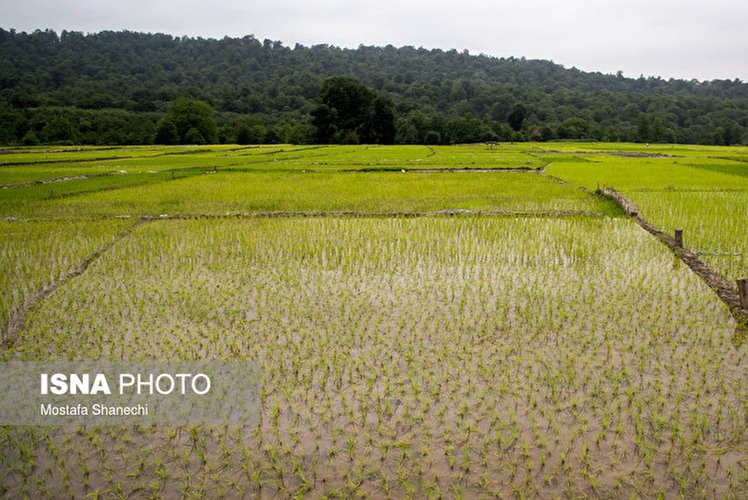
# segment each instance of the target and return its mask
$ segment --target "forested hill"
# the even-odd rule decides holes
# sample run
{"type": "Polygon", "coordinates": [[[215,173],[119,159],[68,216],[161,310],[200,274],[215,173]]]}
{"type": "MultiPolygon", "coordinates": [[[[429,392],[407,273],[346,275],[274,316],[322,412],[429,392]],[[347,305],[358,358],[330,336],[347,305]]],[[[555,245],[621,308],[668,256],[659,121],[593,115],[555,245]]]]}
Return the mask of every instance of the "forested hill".
{"type": "Polygon", "coordinates": [[[323,81],[332,76],[349,75],[394,102],[396,142],[475,142],[489,139],[510,140],[588,139],[725,144],[748,142],[748,83],[720,79],[710,82],[625,77],[568,69],[548,61],[488,57],[464,52],[388,46],[342,49],[325,45],[286,47],[279,42],[258,40],[251,36],[218,40],[125,32],[104,32],[86,35],[76,32],[37,31],[32,34],[0,29],[0,143],[68,142],[73,143],[149,143],[155,139],[156,124],[179,96],[207,102],[214,111],[221,142],[236,142],[239,129],[244,140],[260,142],[308,142],[315,138],[310,116],[323,81]]]}

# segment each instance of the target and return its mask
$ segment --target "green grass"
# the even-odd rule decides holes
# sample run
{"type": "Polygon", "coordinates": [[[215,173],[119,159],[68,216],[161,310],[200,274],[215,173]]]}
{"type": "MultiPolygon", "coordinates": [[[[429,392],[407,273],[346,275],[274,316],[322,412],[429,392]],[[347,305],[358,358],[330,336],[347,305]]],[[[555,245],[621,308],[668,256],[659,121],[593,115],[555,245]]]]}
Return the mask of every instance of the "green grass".
{"type": "Polygon", "coordinates": [[[0,151],[0,166],[6,165],[23,164],[27,165],[63,162],[77,162],[110,161],[122,158],[130,158],[185,154],[199,154],[203,152],[213,153],[238,149],[238,146],[224,146],[215,145],[211,146],[141,146],[119,147],[79,147],[67,146],[53,147],[47,146],[16,148],[6,148],[0,151]]]}
{"type": "MultiPolygon", "coordinates": [[[[746,157],[746,151],[744,146],[734,146],[730,147],[676,144],[656,144],[646,145],[638,143],[616,143],[594,142],[590,143],[576,142],[553,142],[549,143],[536,144],[532,149],[542,151],[555,151],[565,153],[579,153],[590,152],[606,154],[611,154],[619,152],[628,152],[652,154],[665,154],[692,157],[712,157],[716,156],[735,157],[746,157]]],[[[530,145],[525,145],[527,149],[531,149],[530,145]]]]}
{"type": "Polygon", "coordinates": [[[707,191],[701,192],[683,191],[673,192],[632,192],[631,197],[643,214],[648,215],[650,221],[670,234],[677,228],[684,229],[684,243],[686,247],[693,250],[705,261],[719,272],[733,280],[748,276],[748,191],[707,191]]]}
{"type": "MultiPolygon", "coordinates": [[[[571,183],[584,186],[588,189],[612,186],[633,200],[639,208],[641,215],[656,226],[671,234],[677,227],[685,230],[685,246],[694,251],[709,265],[731,280],[748,277],[748,224],[748,165],[745,161],[745,148],[738,147],[728,148],[677,146],[670,149],[660,146],[656,149],[646,148],[646,153],[663,152],[679,156],[671,158],[638,158],[601,155],[580,155],[586,162],[561,161],[552,163],[545,171],[571,183]]],[[[635,151],[634,149],[610,145],[608,151],[635,151]]],[[[598,147],[599,151],[605,152],[606,148],[598,147]]]]}
{"type": "Polygon", "coordinates": [[[89,255],[132,222],[122,221],[67,221],[8,222],[0,220],[0,312],[0,331],[4,331],[10,314],[29,300],[38,291],[74,268],[89,255]]]}
{"type": "MultiPolygon", "coordinates": [[[[713,159],[708,163],[701,162],[699,163],[690,164],[692,167],[725,174],[742,177],[748,177],[748,161],[745,159],[738,159],[732,158],[730,159],[713,159]]],[[[740,179],[739,182],[743,185],[744,180],[740,179]]]]}
{"type": "Polygon", "coordinates": [[[0,184],[9,184],[38,181],[74,176],[124,171],[131,173],[145,173],[170,169],[197,167],[239,170],[303,170],[324,171],[347,170],[380,170],[461,168],[539,168],[547,162],[523,151],[520,146],[504,145],[500,149],[488,150],[482,146],[427,147],[415,146],[384,147],[376,146],[279,146],[194,146],[108,148],[16,149],[0,153],[0,184]]]}
{"type": "MultiPolygon", "coordinates": [[[[59,199],[38,200],[7,197],[0,202],[0,214],[17,218],[38,217],[73,217],[83,214],[91,216],[185,214],[213,214],[267,212],[335,212],[348,211],[366,213],[395,212],[416,212],[446,210],[520,211],[531,212],[564,211],[581,211],[614,216],[619,214],[618,210],[608,201],[535,174],[521,173],[414,173],[388,172],[382,173],[223,172],[207,173],[171,181],[167,173],[141,178],[145,185],[111,187],[118,179],[105,177],[81,181],[70,186],[81,191],[87,185],[100,190],[59,199]]],[[[53,185],[45,185],[11,191],[31,191],[46,199],[53,185]]]]}
{"type": "Polygon", "coordinates": [[[709,170],[692,166],[680,161],[668,158],[643,159],[625,158],[596,158],[588,157],[589,161],[582,163],[563,162],[551,164],[546,170],[548,174],[556,176],[574,184],[584,186],[589,189],[595,189],[599,186],[611,186],[623,192],[644,191],[734,190],[748,191],[748,179],[732,175],[719,165],[709,170]]]}
{"type": "Polygon", "coordinates": [[[16,205],[35,206],[40,202],[73,196],[88,193],[115,190],[151,184],[156,184],[204,174],[206,169],[200,168],[181,168],[149,173],[132,173],[124,171],[120,172],[94,175],[83,179],[72,179],[61,182],[35,184],[0,190],[0,207],[9,207],[5,210],[0,208],[0,211],[10,214],[16,205]]]}
{"type": "Polygon", "coordinates": [[[201,167],[208,169],[230,166],[248,168],[258,165],[275,165],[278,160],[301,155],[298,151],[309,151],[313,149],[329,149],[325,147],[275,146],[182,146],[162,147],[149,146],[145,147],[98,149],[84,148],[68,148],[57,150],[41,150],[29,149],[22,153],[7,152],[0,154],[0,184],[5,185],[62,178],[81,175],[95,175],[124,172],[142,174],[173,169],[201,167]]]}

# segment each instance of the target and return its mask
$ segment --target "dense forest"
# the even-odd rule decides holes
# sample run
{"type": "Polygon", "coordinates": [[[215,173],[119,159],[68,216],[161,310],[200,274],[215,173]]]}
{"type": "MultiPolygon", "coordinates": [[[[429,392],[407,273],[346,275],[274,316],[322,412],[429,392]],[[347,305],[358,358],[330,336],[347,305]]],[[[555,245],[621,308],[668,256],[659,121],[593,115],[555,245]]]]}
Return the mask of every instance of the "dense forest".
{"type": "Polygon", "coordinates": [[[281,42],[245,37],[216,40],[129,32],[94,33],[39,31],[28,33],[0,29],[0,144],[64,143],[69,144],[143,144],[161,140],[255,143],[356,142],[436,143],[570,139],[717,144],[748,144],[748,82],[724,80],[705,82],[641,77],[636,79],[569,69],[549,61],[491,57],[464,52],[393,46],[344,49],[326,45],[285,47],[281,42]],[[349,76],[374,120],[363,134],[322,129],[322,124],[335,110],[321,102],[323,90],[339,76],[349,76]],[[216,127],[201,135],[188,128],[180,132],[173,118],[175,106],[208,112],[216,127]],[[382,122],[381,116],[391,118],[392,124],[382,122]]]}

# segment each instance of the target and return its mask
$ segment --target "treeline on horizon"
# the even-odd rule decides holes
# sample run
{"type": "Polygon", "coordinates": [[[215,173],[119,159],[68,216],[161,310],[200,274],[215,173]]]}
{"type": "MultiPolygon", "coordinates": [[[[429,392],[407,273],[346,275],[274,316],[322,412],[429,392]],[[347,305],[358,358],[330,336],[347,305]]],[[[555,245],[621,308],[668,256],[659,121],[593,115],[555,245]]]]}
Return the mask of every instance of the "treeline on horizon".
{"type": "Polygon", "coordinates": [[[727,145],[748,143],[748,84],[736,79],[705,82],[642,77],[635,79],[569,69],[549,61],[491,57],[452,50],[361,46],[354,50],[325,45],[285,47],[281,42],[246,37],[217,40],[131,32],[103,32],[91,34],[69,31],[38,30],[32,33],[0,29],[0,143],[8,145],[49,143],[64,144],[150,144],[166,137],[179,141],[235,143],[387,142],[445,144],[489,141],[576,140],[689,143],[727,145]],[[323,105],[321,93],[332,77],[349,76],[361,83],[374,117],[379,121],[379,133],[336,133],[320,126],[321,116],[333,119],[336,110],[323,105]],[[176,104],[186,100],[205,103],[217,125],[209,138],[193,133],[176,134],[171,122],[167,131],[163,125],[176,104]],[[382,115],[393,122],[382,124],[382,115]]]}

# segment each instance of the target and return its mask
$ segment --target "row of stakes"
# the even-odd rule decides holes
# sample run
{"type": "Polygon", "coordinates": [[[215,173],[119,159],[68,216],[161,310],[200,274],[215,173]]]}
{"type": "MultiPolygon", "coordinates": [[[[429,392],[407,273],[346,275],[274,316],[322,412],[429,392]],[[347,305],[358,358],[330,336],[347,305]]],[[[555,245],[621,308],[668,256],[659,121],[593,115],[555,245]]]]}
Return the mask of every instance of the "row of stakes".
{"type": "MultiPolygon", "coordinates": [[[[742,309],[748,310],[748,278],[741,278],[737,280],[738,292],[740,299],[740,304],[742,309]]],[[[679,228],[675,228],[674,237],[675,243],[678,247],[683,248],[683,229],[679,228]]]]}

